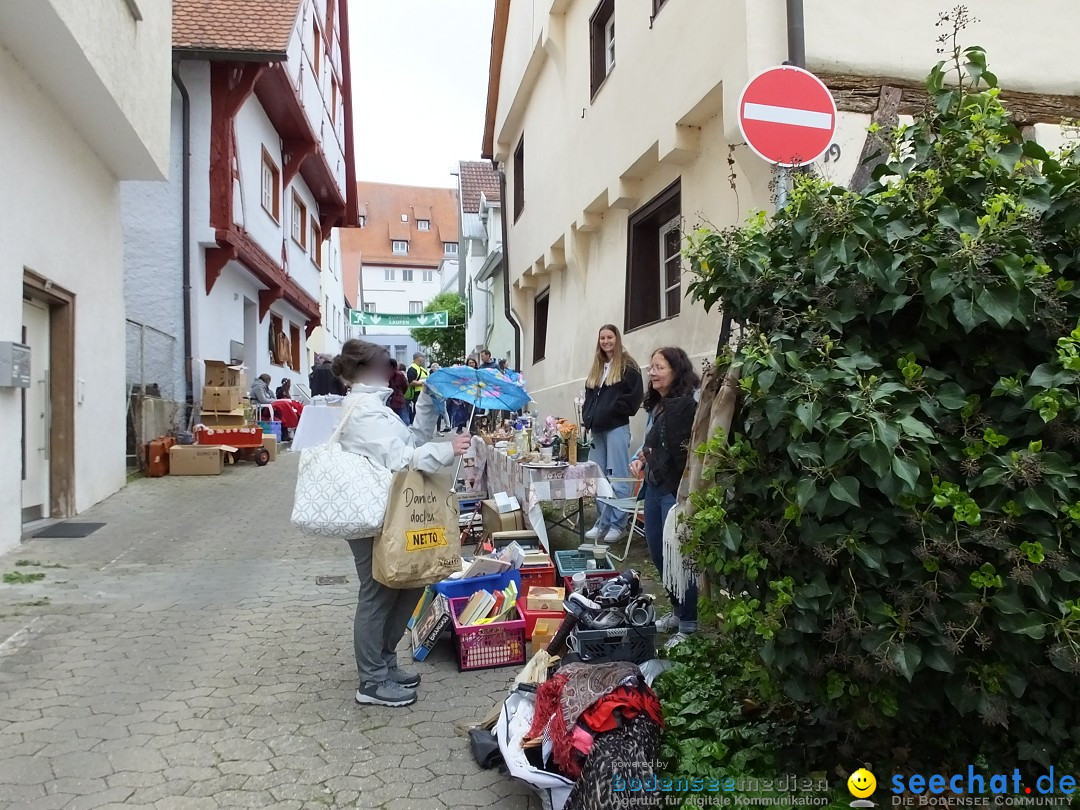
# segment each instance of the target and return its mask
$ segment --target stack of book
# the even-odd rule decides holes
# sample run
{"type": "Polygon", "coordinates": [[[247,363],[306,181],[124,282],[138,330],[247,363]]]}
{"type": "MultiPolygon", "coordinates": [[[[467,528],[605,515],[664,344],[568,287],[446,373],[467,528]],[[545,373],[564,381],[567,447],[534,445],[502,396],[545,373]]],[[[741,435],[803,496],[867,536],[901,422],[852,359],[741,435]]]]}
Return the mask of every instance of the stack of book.
{"type": "Polygon", "coordinates": [[[469,600],[458,615],[457,620],[459,625],[466,626],[489,624],[518,617],[515,610],[518,596],[517,584],[511,581],[506,588],[492,592],[484,590],[477,591],[469,600]]]}

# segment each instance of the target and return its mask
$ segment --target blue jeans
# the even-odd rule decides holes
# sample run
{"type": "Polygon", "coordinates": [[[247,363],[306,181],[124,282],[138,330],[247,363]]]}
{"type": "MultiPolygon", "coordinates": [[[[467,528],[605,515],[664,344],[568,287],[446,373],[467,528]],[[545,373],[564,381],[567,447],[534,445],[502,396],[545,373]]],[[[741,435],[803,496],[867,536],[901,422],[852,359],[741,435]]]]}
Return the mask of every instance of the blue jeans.
{"type": "MultiPolygon", "coordinates": [[[[676,501],[675,495],[664,492],[657,488],[646,484],[644,500],[644,527],[646,540],[651,558],[663,577],[663,530],[665,519],[676,501]]],[[[679,603],[669,591],[668,595],[675,614],[680,620],[680,632],[687,633],[696,632],[698,628],[697,613],[698,592],[696,581],[692,579],[683,602],[679,603]]]]}
{"type": "MultiPolygon", "coordinates": [[[[592,435],[593,446],[590,452],[589,460],[596,463],[607,477],[629,478],[629,469],[630,429],[628,424],[608,431],[594,431],[592,435]]],[[[628,514],[617,510],[609,506],[600,506],[598,510],[596,526],[601,533],[611,528],[623,530],[629,518],[628,514]]],[[[632,483],[619,483],[613,485],[615,497],[621,499],[630,497],[632,493],[632,483]]]]}
{"type": "Polygon", "coordinates": [[[411,425],[411,411],[407,403],[401,410],[397,412],[403,423],[407,426],[411,425]]]}

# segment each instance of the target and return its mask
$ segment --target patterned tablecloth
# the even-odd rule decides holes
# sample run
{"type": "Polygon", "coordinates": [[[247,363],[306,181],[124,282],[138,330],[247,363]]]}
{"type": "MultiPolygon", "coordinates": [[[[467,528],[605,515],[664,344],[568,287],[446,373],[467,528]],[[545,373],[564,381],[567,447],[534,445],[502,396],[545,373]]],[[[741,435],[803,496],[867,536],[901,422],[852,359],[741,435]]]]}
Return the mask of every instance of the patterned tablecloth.
{"type": "Polygon", "coordinates": [[[541,503],[615,496],[612,487],[596,463],[588,461],[564,467],[542,468],[524,466],[515,459],[487,444],[479,437],[474,437],[471,451],[466,457],[474,462],[467,465],[465,475],[467,488],[473,491],[485,490],[492,496],[500,491],[515,495],[522,505],[527,521],[538,536],[545,551],[550,549],[541,503]]]}

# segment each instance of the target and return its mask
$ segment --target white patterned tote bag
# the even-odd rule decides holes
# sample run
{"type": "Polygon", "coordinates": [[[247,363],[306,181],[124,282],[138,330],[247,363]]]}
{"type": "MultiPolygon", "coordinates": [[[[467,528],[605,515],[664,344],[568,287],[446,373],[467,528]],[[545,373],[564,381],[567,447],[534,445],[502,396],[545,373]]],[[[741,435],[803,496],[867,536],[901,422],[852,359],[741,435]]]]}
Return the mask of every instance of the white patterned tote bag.
{"type": "Polygon", "coordinates": [[[375,535],[382,526],[393,472],[363,456],[343,450],[339,443],[341,433],[353,410],[361,402],[359,397],[344,408],[342,417],[329,440],[324,444],[301,451],[291,522],[307,534],[327,538],[349,539],[375,535]]]}

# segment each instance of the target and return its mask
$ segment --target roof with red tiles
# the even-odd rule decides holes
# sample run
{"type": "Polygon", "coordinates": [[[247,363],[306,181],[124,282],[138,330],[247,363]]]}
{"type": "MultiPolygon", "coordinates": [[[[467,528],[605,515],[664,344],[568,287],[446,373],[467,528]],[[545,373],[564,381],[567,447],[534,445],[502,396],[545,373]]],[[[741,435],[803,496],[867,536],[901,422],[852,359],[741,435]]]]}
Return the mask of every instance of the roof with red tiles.
{"type": "Polygon", "coordinates": [[[358,208],[365,212],[365,227],[340,229],[342,257],[359,254],[364,265],[388,265],[436,268],[445,257],[444,242],[458,242],[458,195],[455,189],[423,187],[367,182],[357,182],[358,208]],[[408,241],[408,255],[393,254],[391,241],[408,241]],[[417,220],[428,220],[428,230],[420,230],[417,220]]]}
{"type": "Polygon", "coordinates": [[[301,0],[173,0],[173,49],[181,50],[285,55],[299,12],[301,0]]]}
{"type": "Polygon", "coordinates": [[[461,193],[462,211],[466,213],[479,213],[480,207],[481,194],[490,201],[500,201],[500,187],[499,176],[490,162],[486,161],[459,161],[459,185],[461,193]]]}

